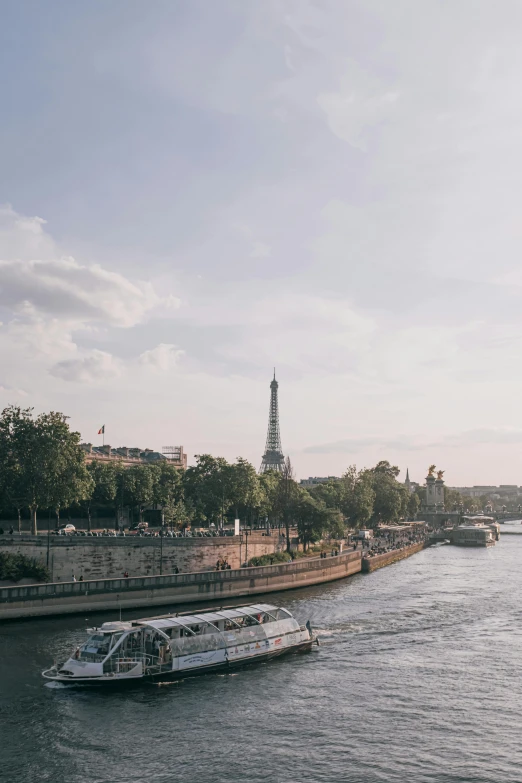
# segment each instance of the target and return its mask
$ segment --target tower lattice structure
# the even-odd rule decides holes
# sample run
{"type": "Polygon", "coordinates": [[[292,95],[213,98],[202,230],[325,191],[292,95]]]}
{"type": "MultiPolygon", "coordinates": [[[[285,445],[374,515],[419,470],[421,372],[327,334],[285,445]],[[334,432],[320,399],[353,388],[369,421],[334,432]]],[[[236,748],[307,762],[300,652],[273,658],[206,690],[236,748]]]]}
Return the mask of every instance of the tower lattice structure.
{"type": "Polygon", "coordinates": [[[284,456],[282,451],[279,424],[278,395],[278,383],[275,377],[275,369],[274,376],[270,384],[271,394],[270,403],[269,418],[265,452],[262,458],[262,462],[260,470],[261,473],[271,470],[282,472],[284,467],[284,456]]]}

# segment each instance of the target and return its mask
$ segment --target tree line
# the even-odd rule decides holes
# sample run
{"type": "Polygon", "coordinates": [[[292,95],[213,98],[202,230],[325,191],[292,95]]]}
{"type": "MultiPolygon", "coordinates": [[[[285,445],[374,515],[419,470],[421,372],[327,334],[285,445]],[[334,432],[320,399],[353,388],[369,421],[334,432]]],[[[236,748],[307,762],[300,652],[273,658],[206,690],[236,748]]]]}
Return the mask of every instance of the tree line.
{"type": "Polygon", "coordinates": [[[415,516],[419,503],[418,496],[410,493],[397,479],[399,469],[382,460],[373,468],[358,471],[355,466],[349,467],[341,479],[310,487],[303,487],[296,482],[289,458],[281,473],[272,471],[258,475],[252,464],[241,457],[231,464],[226,459],[206,454],[196,456],[196,464],[182,471],[167,460],[126,466],[119,460],[86,462],[85,453],[80,446],[80,433],[71,431],[64,413],[50,412],[34,416],[33,410],[10,406],[0,415],[0,503],[4,510],[16,510],[20,527],[22,510],[30,513],[32,534],[38,533],[38,513],[53,511],[57,526],[64,511],[82,512],[90,527],[92,516],[98,509],[112,509],[116,527],[121,526],[124,510],[132,510],[142,520],[145,509],[155,507],[160,510],[163,524],[173,527],[221,525],[237,517],[247,526],[280,525],[285,532],[288,548],[290,544],[290,528],[296,526],[301,540],[306,546],[326,536],[341,538],[348,527],[353,529],[415,516]]]}

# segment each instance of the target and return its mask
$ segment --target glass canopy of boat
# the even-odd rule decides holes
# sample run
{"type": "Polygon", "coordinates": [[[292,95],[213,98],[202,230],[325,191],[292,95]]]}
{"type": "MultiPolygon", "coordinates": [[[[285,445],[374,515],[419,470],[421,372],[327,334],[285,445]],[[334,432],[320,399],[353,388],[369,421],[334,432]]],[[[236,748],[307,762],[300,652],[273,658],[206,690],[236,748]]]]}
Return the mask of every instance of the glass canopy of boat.
{"type": "Polygon", "coordinates": [[[212,629],[229,630],[247,625],[253,626],[283,620],[293,619],[291,614],[287,610],[268,604],[260,604],[236,608],[219,610],[187,615],[169,615],[161,617],[134,621],[133,626],[144,626],[165,632],[166,629],[185,628],[190,632],[201,632],[201,626],[209,625],[212,629]]]}

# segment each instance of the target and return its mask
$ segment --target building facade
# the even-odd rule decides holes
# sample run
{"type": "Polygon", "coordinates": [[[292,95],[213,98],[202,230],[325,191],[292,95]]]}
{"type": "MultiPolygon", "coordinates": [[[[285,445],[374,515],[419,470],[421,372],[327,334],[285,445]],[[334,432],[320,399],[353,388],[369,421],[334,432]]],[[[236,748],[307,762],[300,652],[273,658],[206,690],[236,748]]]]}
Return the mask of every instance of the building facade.
{"type": "Polygon", "coordinates": [[[187,465],[187,456],[182,446],[174,447],[167,447],[160,452],[151,449],[147,449],[123,447],[113,448],[109,445],[95,446],[89,443],[83,443],[81,446],[85,453],[85,458],[88,463],[95,461],[108,462],[119,462],[126,467],[138,464],[150,464],[165,460],[181,469],[186,469],[187,465]]]}
{"type": "Polygon", "coordinates": [[[327,477],[310,477],[307,479],[303,479],[299,482],[301,486],[315,486],[321,484],[325,484],[331,481],[334,482],[340,481],[341,479],[340,477],[332,476],[327,477]]]}

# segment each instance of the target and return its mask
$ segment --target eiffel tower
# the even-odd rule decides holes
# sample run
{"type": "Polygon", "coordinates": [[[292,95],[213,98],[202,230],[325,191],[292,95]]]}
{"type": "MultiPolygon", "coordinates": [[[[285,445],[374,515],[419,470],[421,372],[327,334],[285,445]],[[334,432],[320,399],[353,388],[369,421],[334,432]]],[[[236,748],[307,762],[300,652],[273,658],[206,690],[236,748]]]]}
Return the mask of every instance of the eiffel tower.
{"type": "Polygon", "coordinates": [[[274,377],[270,384],[271,393],[268,428],[265,451],[262,460],[260,471],[262,473],[271,470],[282,472],[284,467],[284,456],[282,452],[279,424],[278,399],[278,383],[275,377],[275,368],[274,371],[274,377]]]}

